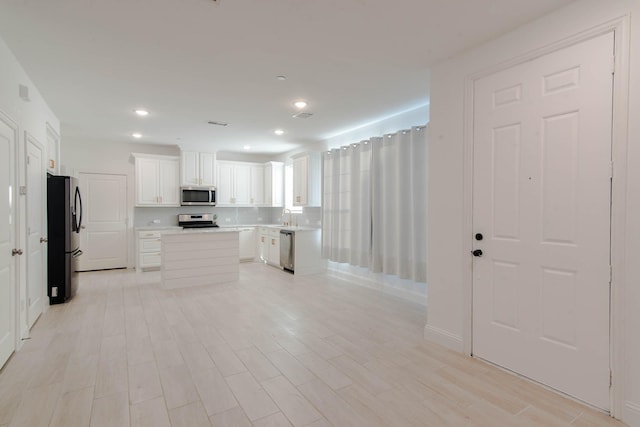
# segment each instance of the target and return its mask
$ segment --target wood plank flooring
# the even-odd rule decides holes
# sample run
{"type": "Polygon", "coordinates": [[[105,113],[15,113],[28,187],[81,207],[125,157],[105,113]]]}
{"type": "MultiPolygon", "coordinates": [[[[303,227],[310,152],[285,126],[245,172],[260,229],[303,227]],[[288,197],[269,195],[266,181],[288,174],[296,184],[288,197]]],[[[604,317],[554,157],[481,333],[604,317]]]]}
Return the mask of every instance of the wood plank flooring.
{"type": "Polygon", "coordinates": [[[527,381],[424,340],[425,308],[323,275],[297,277],[260,264],[242,264],[238,283],[171,290],[161,290],[158,272],[116,271],[81,273],[79,293],[69,304],[53,306],[37,323],[22,350],[16,353],[0,373],[0,427],[9,426],[190,426],[314,426],[623,426],[605,415],[527,381]]]}

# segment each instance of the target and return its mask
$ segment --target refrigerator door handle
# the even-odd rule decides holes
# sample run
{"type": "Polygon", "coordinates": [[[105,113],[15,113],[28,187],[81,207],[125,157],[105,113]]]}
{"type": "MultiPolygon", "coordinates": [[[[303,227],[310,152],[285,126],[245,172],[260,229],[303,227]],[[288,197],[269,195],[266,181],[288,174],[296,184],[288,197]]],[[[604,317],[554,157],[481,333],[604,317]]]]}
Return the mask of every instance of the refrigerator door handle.
{"type": "Polygon", "coordinates": [[[78,220],[76,226],[76,232],[79,233],[81,228],[82,222],[83,210],[81,194],[79,190],[79,187],[76,187],[75,196],[75,208],[76,212],[79,212],[78,220]],[[79,211],[78,208],[78,204],[79,206],[79,211]]]}

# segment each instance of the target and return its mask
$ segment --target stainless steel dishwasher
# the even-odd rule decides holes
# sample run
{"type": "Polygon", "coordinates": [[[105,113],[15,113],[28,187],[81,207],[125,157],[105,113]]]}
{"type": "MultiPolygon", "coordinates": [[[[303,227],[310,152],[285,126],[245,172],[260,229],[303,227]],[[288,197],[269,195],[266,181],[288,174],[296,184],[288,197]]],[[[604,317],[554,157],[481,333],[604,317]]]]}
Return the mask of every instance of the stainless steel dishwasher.
{"type": "Polygon", "coordinates": [[[288,230],[280,230],[280,265],[284,270],[289,272],[294,273],[295,265],[295,232],[288,230]]]}

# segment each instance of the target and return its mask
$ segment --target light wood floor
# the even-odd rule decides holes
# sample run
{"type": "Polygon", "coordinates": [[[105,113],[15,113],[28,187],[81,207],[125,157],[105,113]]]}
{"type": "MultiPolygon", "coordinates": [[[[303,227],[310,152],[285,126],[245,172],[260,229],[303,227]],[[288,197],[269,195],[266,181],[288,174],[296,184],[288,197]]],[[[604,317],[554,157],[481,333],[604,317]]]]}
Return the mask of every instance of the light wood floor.
{"type": "Polygon", "coordinates": [[[79,294],[71,303],[52,307],[33,328],[32,337],[0,373],[0,426],[217,426],[493,426],[622,426],[606,416],[495,368],[424,341],[425,309],[324,275],[299,278],[260,264],[243,264],[239,283],[170,291],[160,290],[158,272],[139,274],[128,271],[82,273],[79,294]]]}

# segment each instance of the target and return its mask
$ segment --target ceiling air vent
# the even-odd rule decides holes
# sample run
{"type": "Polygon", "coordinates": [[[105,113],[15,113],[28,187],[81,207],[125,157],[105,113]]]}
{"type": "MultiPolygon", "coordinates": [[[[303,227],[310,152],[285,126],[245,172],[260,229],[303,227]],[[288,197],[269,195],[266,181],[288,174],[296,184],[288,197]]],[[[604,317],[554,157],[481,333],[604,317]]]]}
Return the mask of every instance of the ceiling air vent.
{"type": "Polygon", "coordinates": [[[292,116],[293,118],[306,119],[312,116],[314,114],[306,112],[301,112],[292,116]]]}
{"type": "Polygon", "coordinates": [[[219,126],[223,126],[224,127],[228,126],[228,123],[216,121],[208,121],[207,123],[211,125],[219,126]]]}

